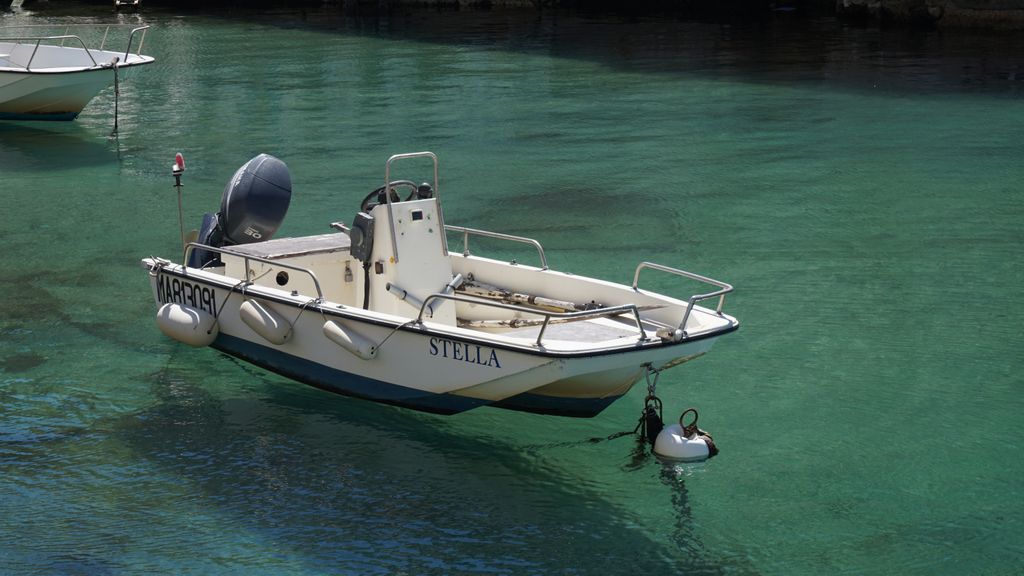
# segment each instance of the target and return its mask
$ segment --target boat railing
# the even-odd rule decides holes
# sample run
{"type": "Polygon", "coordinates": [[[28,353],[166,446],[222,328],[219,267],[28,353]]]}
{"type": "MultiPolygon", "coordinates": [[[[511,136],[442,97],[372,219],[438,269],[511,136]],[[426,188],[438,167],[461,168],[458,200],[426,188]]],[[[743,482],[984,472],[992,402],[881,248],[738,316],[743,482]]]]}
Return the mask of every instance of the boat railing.
{"type": "MultiPolygon", "coordinates": [[[[133,28],[130,34],[125,52],[125,60],[127,60],[131,52],[131,47],[137,33],[141,31],[136,56],[141,56],[141,53],[147,30],[151,27],[148,25],[145,26],[133,28]]],[[[104,37],[104,44],[106,37],[106,31],[104,37]]],[[[102,43],[101,48],[102,50],[102,43]]]]}
{"type": "Polygon", "coordinates": [[[445,230],[449,232],[461,233],[463,236],[463,256],[470,256],[469,241],[469,236],[474,235],[527,244],[534,246],[537,249],[540,260],[542,270],[546,270],[549,268],[543,248],[537,240],[529,238],[463,227],[458,226],[446,225],[445,230]]]}
{"type": "Polygon", "coordinates": [[[594,318],[618,316],[629,312],[634,316],[639,334],[638,344],[648,340],[642,324],[639,308],[634,304],[628,304],[611,307],[572,312],[554,312],[512,304],[487,300],[458,294],[444,293],[435,293],[428,296],[423,302],[416,320],[416,324],[421,324],[425,312],[433,310],[432,303],[437,300],[450,300],[472,304],[492,307],[522,313],[543,316],[543,321],[535,343],[538,348],[543,348],[543,338],[548,325],[552,320],[565,321],[576,321],[594,318]]]}
{"type": "MultiPolygon", "coordinates": [[[[6,37],[0,37],[0,42],[11,42],[21,44],[34,44],[32,54],[24,66],[25,70],[30,71],[40,45],[49,45],[44,43],[55,43],[60,40],[58,46],[63,47],[70,41],[79,44],[92,63],[93,67],[99,66],[90,49],[80,35],[70,33],[71,26],[67,26],[64,34],[43,36],[33,35],[26,35],[6,37]]],[[[137,35],[139,36],[138,47],[134,55],[140,57],[146,33],[150,25],[133,28],[130,32],[123,60],[127,61],[132,53],[131,48],[137,35]]],[[[105,25],[103,35],[99,46],[96,50],[105,50],[105,45],[111,28],[127,25],[105,25]]],[[[53,28],[53,26],[43,25],[27,25],[15,27],[20,29],[29,28],[53,28]]],[[[76,28],[83,27],[76,24],[76,28]]]]}
{"type": "MultiPolygon", "coordinates": [[[[245,274],[244,285],[250,285],[255,282],[254,271],[250,269],[250,262],[259,262],[270,266],[288,269],[306,274],[311,278],[317,293],[317,301],[321,302],[325,300],[320,283],[314,272],[310,269],[292,265],[280,261],[254,256],[227,248],[211,246],[189,241],[184,251],[183,262],[187,262],[193,250],[199,249],[240,258],[244,260],[245,274]]],[[[182,267],[187,276],[187,267],[182,267]]]]}
{"type": "Polygon", "coordinates": [[[32,52],[27,62],[23,66],[26,71],[31,71],[32,64],[40,46],[43,42],[60,40],[62,47],[67,40],[77,40],[92,63],[93,67],[98,66],[97,62],[88,48],[80,37],[76,35],[60,35],[58,36],[34,37],[22,37],[0,38],[0,42],[14,42],[20,44],[34,43],[32,52]]]}
{"type": "Polygon", "coordinates": [[[691,279],[718,287],[719,290],[703,294],[695,294],[689,297],[687,306],[679,327],[686,335],[685,327],[695,304],[701,301],[717,297],[719,298],[716,311],[721,316],[724,303],[725,295],[733,290],[733,286],[727,283],[686,271],[650,262],[641,262],[636,269],[632,286],[633,290],[638,290],[640,273],[644,269],[652,269],[691,279]]]}

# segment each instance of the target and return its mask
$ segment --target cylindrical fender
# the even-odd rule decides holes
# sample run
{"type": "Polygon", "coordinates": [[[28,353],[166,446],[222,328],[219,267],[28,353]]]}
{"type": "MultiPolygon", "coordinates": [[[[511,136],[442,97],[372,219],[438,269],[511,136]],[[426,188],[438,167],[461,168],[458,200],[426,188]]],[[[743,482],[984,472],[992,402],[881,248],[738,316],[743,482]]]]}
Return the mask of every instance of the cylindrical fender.
{"type": "Polygon", "coordinates": [[[268,304],[253,300],[247,300],[239,307],[239,315],[243,322],[259,335],[272,344],[281,345],[289,340],[293,332],[291,324],[278,313],[268,304]]]}
{"type": "Polygon", "coordinates": [[[214,316],[197,308],[175,303],[166,303],[158,309],[157,318],[158,326],[165,335],[180,342],[196,347],[202,347],[211,344],[219,334],[219,326],[214,316]]]}
{"type": "Polygon", "coordinates": [[[357,332],[334,321],[327,321],[323,327],[323,332],[325,336],[333,342],[352,354],[364,360],[369,360],[375,358],[377,354],[377,345],[373,342],[357,333],[357,332]]]}

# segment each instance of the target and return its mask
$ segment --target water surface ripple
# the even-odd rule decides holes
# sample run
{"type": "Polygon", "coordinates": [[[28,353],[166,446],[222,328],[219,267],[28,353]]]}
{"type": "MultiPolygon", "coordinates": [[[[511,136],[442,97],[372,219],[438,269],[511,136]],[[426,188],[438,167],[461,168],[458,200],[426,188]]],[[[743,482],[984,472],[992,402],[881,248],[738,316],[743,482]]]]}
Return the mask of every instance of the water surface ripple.
{"type": "MultiPolygon", "coordinates": [[[[113,92],[108,88],[73,124],[0,124],[1,195],[0,312],[0,572],[72,574],[170,573],[371,574],[1008,574],[1024,572],[1021,325],[1024,37],[997,33],[913,32],[844,26],[834,20],[790,17],[744,26],[528,11],[455,12],[411,11],[374,19],[334,9],[178,13],[157,8],[116,16],[107,9],[52,1],[0,17],[4,25],[110,21],[154,25],[144,46],[159,62],[126,72],[119,107],[120,138],[111,139],[113,92]],[[628,283],[637,262],[648,259],[721,278],[738,286],[725,305],[744,325],[705,357],[662,375],[659,391],[671,416],[696,405],[724,453],[704,465],[664,466],[636,451],[631,439],[589,441],[633,426],[643,400],[639,389],[593,420],[563,420],[485,409],[446,419],[328,395],[207,351],[179,346],[159,334],[141,256],[176,257],[176,202],[167,168],[177,150],[186,154],[185,218],[192,226],[217,206],[224,184],[238,166],[260,151],[276,154],[290,166],[296,193],[281,235],[326,232],[329,221],[351,219],[391,154],[422,149],[439,152],[448,223],[536,237],[556,268],[628,283]]],[[[694,289],[651,274],[649,288],[687,295],[694,289]]],[[[482,244],[492,255],[529,261],[530,254],[482,244]]]]}

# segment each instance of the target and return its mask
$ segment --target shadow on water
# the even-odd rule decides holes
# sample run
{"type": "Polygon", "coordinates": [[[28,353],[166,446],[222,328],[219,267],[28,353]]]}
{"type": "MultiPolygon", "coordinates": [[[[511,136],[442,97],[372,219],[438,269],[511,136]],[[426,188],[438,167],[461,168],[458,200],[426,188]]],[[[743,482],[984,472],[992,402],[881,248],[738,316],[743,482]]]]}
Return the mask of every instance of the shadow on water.
{"type": "Polygon", "coordinates": [[[13,373],[24,372],[41,365],[46,362],[46,358],[40,354],[28,352],[30,353],[18,353],[12,354],[0,359],[0,372],[13,373]]]}
{"type": "MultiPolygon", "coordinates": [[[[777,17],[757,22],[723,24],[678,18],[591,16],[556,11],[488,12],[471,11],[450,13],[422,10],[385,18],[341,18],[327,11],[303,14],[303,24],[310,29],[333,33],[358,33],[398,40],[461,45],[475,48],[587,61],[633,73],[691,76],[769,84],[833,85],[852,90],[886,90],[922,92],[983,92],[1018,96],[1024,86],[1024,35],[1006,32],[952,31],[932,32],[849,27],[832,18],[777,17]]],[[[273,23],[286,27],[298,25],[283,15],[273,23]]]]}
{"type": "Polygon", "coordinates": [[[103,136],[90,132],[73,122],[50,123],[30,122],[0,122],[0,164],[4,171],[35,172],[41,170],[56,171],[117,163],[117,154],[103,136]]]}
{"type": "MultiPolygon", "coordinates": [[[[110,285],[110,280],[96,265],[88,264],[77,270],[35,271],[27,273],[8,272],[0,281],[0,288],[10,294],[17,294],[17,298],[7,298],[0,301],[0,341],[19,342],[16,331],[51,326],[61,326],[65,331],[74,330],[116,346],[123,350],[137,348],[140,342],[132,335],[125,332],[125,325],[120,319],[107,316],[91,316],[75,310],[75,302],[67,303],[53,293],[53,289],[63,289],[104,290],[110,285]]],[[[0,361],[1,366],[5,361],[10,363],[9,371],[16,371],[27,362],[27,358],[18,359],[16,354],[14,359],[0,361]]]]}
{"type": "MultiPolygon", "coordinates": [[[[325,401],[322,393],[263,379],[263,375],[245,367],[252,377],[247,398],[216,398],[201,387],[201,369],[174,365],[149,376],[158,405],[98,427],[184,483],[188,498],[231,520],[217,522],[260,535],[310,568],[359,573],[587,573],[714,574],[730,571],[703,554],[691,554],[700,543],[653,541],[643,533],[633,512],[616,507],[591,485],[542,457],[523,453],[514,444],[459,431],[459,422],[355,400],[325,401]]],[[[677,479],[667,483],[677,514],[690,515],[685,489],[677,479]]],[[[673,535],[680,540],[696,539],[686,529],[673,535]]]]}

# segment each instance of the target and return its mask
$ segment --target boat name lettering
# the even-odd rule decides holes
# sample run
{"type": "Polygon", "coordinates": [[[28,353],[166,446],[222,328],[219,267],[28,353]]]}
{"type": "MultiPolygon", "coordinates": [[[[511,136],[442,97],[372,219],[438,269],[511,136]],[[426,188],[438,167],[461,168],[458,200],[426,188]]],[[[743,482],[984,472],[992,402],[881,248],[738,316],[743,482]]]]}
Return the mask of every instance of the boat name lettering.
{"type": "Polygon", "coordinates": [[[433,337],[429,341],[429,354],[431,355],[488,367],[502,368],[495,350],[477,345],[433,337]]]}
{"type": "Polygon", "coordinates": [[[216,292],[214,288],[185,281],[162,273],[157,279],[157,300],[162,303],[176,303],[191,306],[207,312],[216,317],[217,313],[216,292]]]}

